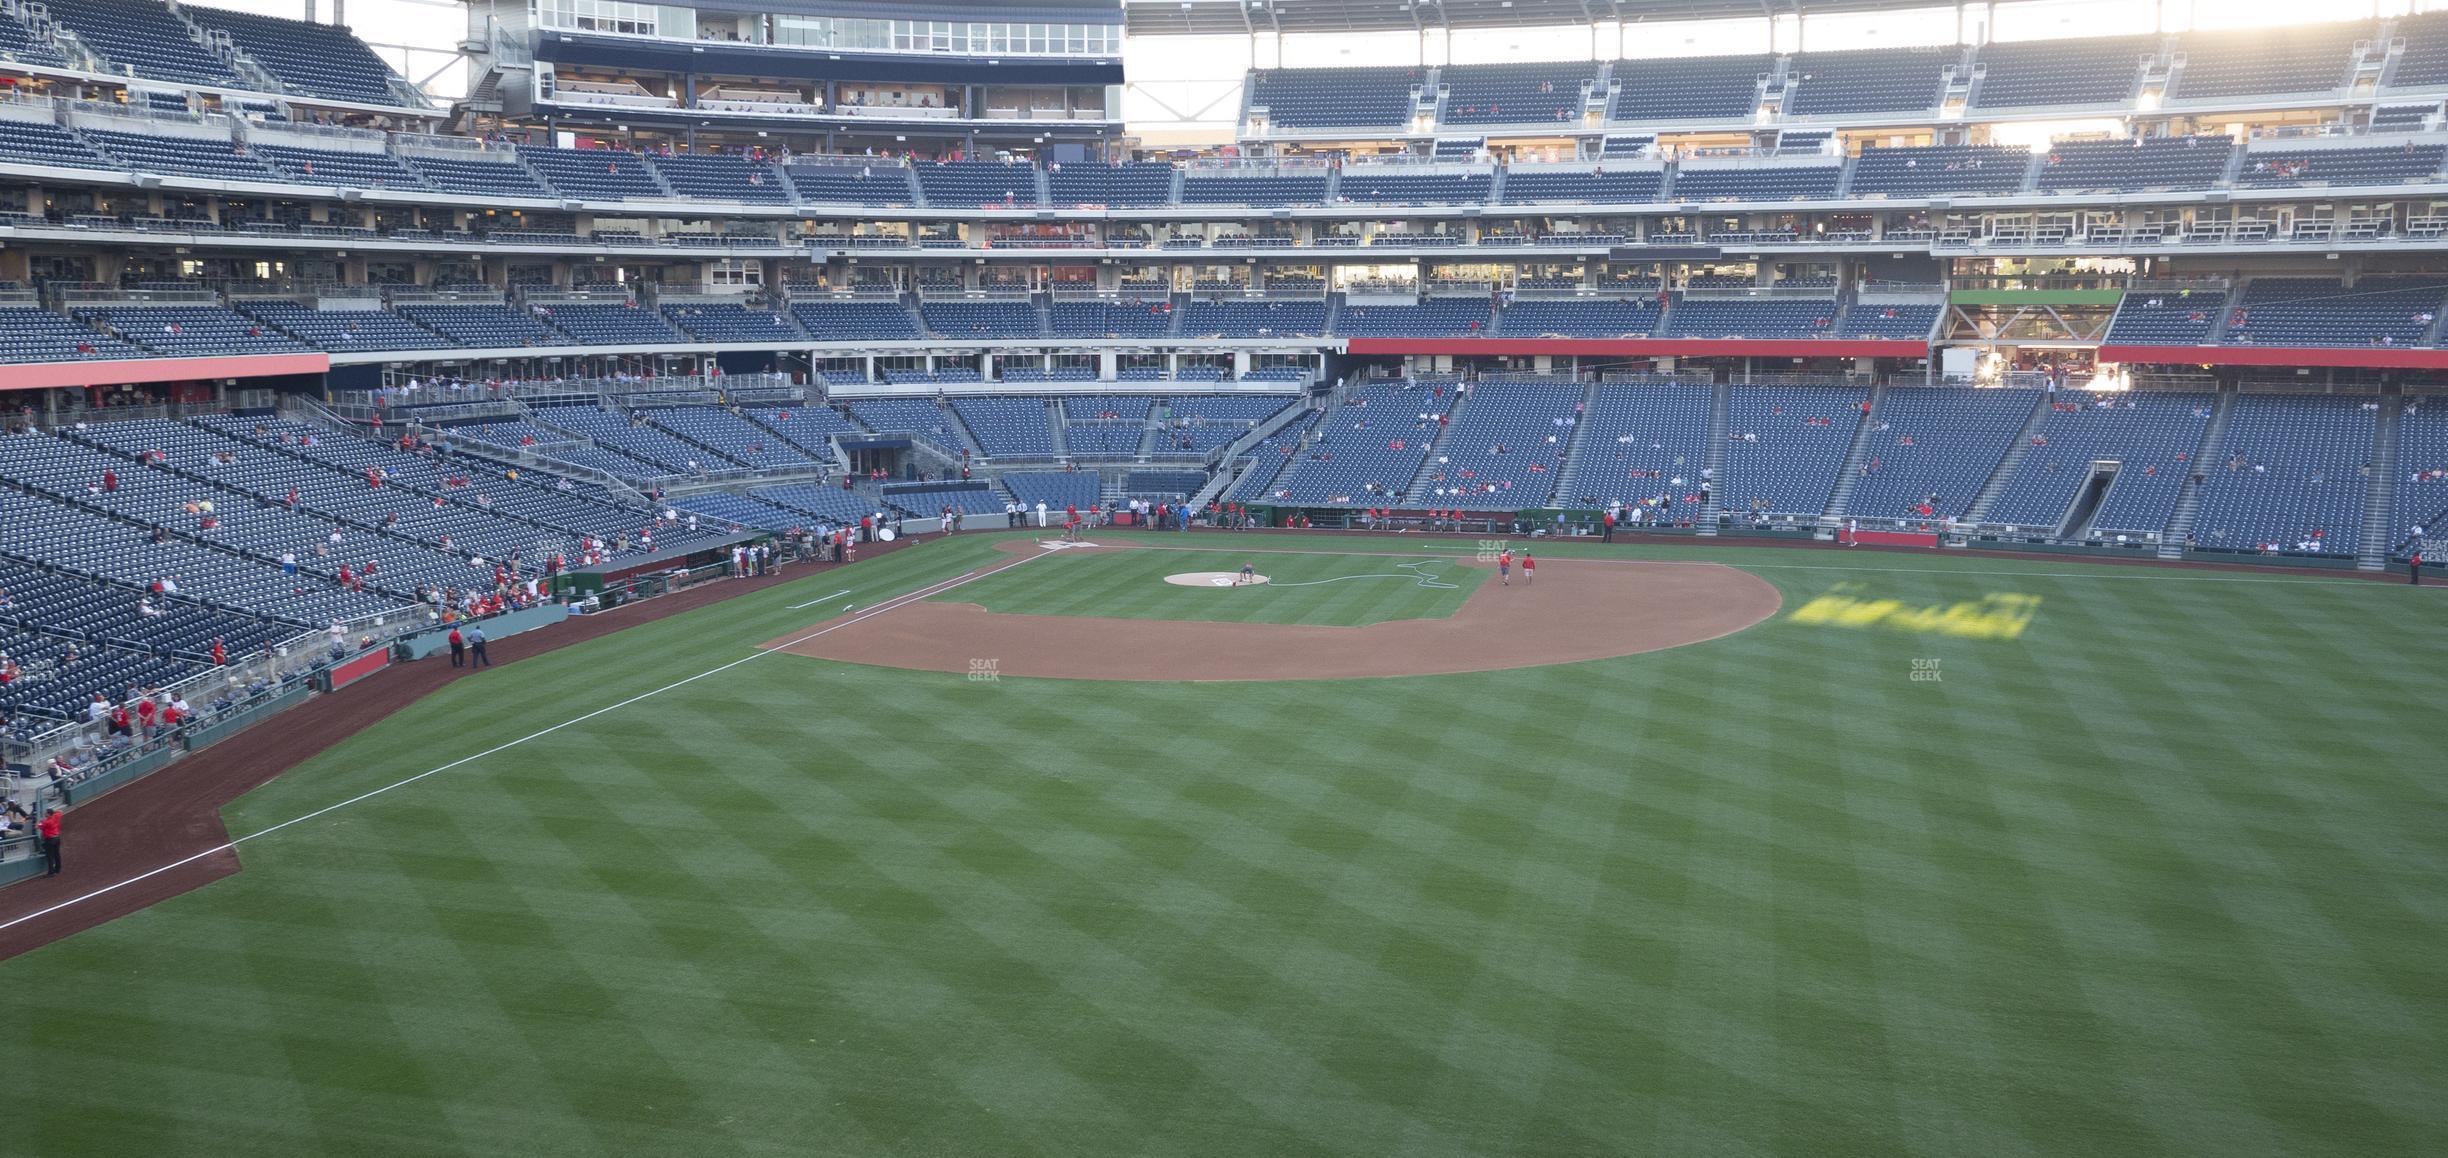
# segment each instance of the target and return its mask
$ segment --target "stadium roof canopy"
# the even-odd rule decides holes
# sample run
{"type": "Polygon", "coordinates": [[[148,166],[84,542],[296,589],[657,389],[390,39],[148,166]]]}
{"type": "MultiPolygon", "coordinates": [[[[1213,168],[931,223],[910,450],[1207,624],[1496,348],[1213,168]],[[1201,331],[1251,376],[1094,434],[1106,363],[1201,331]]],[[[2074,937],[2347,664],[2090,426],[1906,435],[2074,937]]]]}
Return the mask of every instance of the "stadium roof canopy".
{"type": "Polygon", "coordinates": [[[1746,18],[1942,7],[1947,0],[1753,0],[1125,0],[1127,30],[1134,35],[1224,34],[1257,32],[1318,33],[1424,29],[1508,28],[1582,24],[1600,21],[1630,22],[1746,18]]]}

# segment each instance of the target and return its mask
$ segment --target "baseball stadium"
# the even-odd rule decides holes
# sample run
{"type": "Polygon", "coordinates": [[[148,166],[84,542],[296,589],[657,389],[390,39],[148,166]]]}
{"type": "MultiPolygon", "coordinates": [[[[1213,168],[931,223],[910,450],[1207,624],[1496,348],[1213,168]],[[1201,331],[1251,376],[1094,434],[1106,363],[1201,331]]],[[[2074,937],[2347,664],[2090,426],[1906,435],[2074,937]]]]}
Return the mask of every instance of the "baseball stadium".
{"type": "Polygon", "coordinates": [[[1804,1155],[2415,1156],[2448,1153],[2448,646],[2432,564],[2448,552],[2448,7],[1883,0],[719,0],[688,8],[609,0],[0,0],[0,982],[12,996],[0,1062],[23,1079],[0,1153],[35,1155],[1804,1155]]]}

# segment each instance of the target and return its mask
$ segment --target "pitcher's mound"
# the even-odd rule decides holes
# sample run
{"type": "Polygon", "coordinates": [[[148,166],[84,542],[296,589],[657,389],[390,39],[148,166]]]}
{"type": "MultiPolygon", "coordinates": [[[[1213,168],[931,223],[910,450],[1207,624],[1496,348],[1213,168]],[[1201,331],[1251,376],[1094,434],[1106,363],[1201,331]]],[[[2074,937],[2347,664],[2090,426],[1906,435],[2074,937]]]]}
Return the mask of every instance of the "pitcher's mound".
{"type": "Polygon", "coordinates": [[[1199,571],[1173,574],[1165,577],[1165,582],[1177,586],[1226,588],[1234,586],[1264,584],[1271,580],[1263,574],[1252,575],[1245,580],[1238,572],[1199,571]]]}

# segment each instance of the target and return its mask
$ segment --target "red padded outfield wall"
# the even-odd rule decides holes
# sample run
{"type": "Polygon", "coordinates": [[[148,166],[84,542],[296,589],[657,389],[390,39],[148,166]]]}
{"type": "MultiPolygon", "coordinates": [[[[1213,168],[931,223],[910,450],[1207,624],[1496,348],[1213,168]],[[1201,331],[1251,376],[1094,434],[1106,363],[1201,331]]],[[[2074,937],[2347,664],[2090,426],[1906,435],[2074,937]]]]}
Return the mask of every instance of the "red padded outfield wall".
{"type": "Polygon", "coordinates": [[[0,390],[123,385],[145,383],[326,373],[331,368],[328,353],[310,353],[216,357],[176,357],[36,363],[0,365],[0,390]]]}
{"type": "Polygon", "coordinates": [[[2097,359],[2104,363],[2221,365],[2269,367],[2448,369],[2448,350],[2391,347],[2163,346],[2104,345],[2098,349],[2097,359]]]}
{"type": "Polygon", "coordinates": [[[1928,358],[1931,352],[1927,342],[1890,339],[1799,339],[1785,340],[1650,338],[1597,339],[1577,338],[1499,338],[1354,338],[1346,340],[1346,352],[1356,355],[1672,356],[1677,357],[1737,356],[1847,358],[1928,358]]]}

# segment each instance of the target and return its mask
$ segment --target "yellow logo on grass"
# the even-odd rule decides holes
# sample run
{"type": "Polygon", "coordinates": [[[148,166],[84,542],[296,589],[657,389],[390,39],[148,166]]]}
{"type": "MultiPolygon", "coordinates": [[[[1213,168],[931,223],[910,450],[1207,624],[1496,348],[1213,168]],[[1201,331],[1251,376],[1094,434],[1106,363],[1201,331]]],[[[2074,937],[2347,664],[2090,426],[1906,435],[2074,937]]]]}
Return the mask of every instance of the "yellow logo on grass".
{"type": "Polygon", "coordinates": [[[1804,624],[1859,629],[1875,627],[1925,634],[1938,634],[1972,639],[2011,640],[2019,637],[2031,623],[2042,598],[2034,594],[1992,593],[1972,601],[1914,606],[1897,599],[1877,599],[1859,595],[1857,585],[1844,584],[1803,604],[1788,616],[1790,621],[1804,624]]]}

